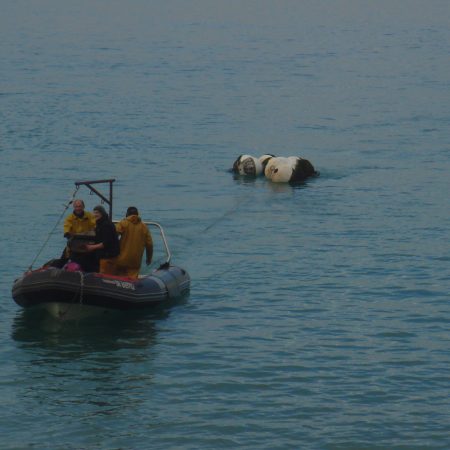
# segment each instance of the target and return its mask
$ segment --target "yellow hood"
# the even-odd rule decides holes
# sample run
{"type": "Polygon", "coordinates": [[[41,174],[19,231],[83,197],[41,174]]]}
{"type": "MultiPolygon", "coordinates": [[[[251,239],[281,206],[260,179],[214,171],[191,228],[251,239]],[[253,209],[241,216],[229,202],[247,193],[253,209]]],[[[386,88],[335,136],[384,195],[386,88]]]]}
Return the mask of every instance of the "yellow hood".
{"type": "Polygon", "coordinates": [[[141,218],[137,215],[131,215],[126,218],[127,220],[128,221],[134,224],[137,224],[141,222],[141,218]]]}

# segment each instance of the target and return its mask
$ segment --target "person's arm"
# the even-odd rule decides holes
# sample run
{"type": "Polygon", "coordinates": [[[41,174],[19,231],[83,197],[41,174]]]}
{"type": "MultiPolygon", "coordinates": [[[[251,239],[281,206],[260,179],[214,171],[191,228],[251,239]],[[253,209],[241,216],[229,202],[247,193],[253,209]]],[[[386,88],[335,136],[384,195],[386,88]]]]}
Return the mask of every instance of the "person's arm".
{"type": "Polygon", "coordinates": [[[145,245],[146,249],[146,265],[150,265],[152,260],[153,252],[153,243],[152,238],[150,233],[147,228],[145,245]]]}
{"type": "Polygon", "coordinates": [[[68,238],[71,237],[72,223],[72,219],[73,221],[72,215],[70,215],[65,219],[64,224],[63,230],[64,234],[64,237],[68,238]]]}
{"type": "Polygon", "coordinates": [[[89,215],[89,224],[90,230],[95,230],[96,226],[96,221],[95,217],[91,212],[89,215]]]}
{"type": "Polygon", "coordinates": [[[124,231],[125,225],[124,220],[121,220],[121,221],[115,224],[116,231],[118,235],[122,235],[124,231]]]}
{"type": "Polygon", "coordinates": [[[91,252],[97,250],[104,249],[104,245],[101,241],[100,243],[94,244],[86,244],[85,247],[86,251],[91,252]]]}

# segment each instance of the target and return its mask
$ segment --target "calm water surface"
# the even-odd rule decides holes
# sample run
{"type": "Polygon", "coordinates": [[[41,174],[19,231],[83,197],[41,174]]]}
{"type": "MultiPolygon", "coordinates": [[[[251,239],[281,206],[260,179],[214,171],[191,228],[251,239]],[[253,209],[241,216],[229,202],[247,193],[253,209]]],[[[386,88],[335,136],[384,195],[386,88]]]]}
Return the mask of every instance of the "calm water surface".
{"type": "MultiPolygon", "coordinates": [[[[0,22],[0,187],[1,191],[0,314],[0,448],[124,449],[129,448],[175,449],[224,448],[283,449],[450,449],[450,287],[449,226],[450,58],[449,4],[445,1],[312,2],[196,1],[75,2],[3,0],[0,22]],[[193,280],[190,295],[162,311],[111,316],[106,321],[56,322],[34,313],[25,313],[13,302],[10,291],[14,279],[28,267],[57,222],[77,180],[116,177],[115,217],[121,217],[129,204],[138,206],[143,217],[164,224],[175,263],[187,268],[193,280]],[[240,153],[298,155],[310,159],[322,176],[296,187],[234,177],[227,171],[240,153]]],[[[64,244],[60,224],[39,257],[36,265],[59,253],[64,244]]],[[[86,192],[80,192],[90,209],[98,202],[86,192]]]]}

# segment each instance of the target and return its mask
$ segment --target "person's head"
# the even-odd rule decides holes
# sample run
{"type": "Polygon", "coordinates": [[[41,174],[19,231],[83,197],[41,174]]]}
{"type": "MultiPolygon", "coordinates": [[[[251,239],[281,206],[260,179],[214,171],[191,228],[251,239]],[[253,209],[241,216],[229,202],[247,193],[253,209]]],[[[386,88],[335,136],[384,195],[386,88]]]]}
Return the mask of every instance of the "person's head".
{"type": "Polygon", "coordinates": [[[74,214],[78,216],[82,216],[84,212],[85,206],[84,201],[80,199],[75,199],[73,202],[73,208],[74,214]]]}
{"type": "Polygon", "coordinates": [[[139,213],[137,208],[133,206],[129,206],[126,213],[126,217],[133,215],[138,215],[139,213]]]}
{"type": "Polygon", "coordinates": [[[108,219],[109,217],[104,207],[100,205],[94,206],[93,213],[96,220],[96,221],[100,220],[103,218],[108,219]]]}

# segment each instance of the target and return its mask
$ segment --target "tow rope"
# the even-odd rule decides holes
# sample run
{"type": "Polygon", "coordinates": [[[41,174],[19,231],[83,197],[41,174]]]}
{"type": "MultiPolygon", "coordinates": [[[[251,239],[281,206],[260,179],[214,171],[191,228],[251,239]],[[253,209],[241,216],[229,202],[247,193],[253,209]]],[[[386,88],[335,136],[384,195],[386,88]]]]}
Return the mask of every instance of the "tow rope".
{"type": "Polygon", "coordinates": [[[36,255],[28,268],[28,271],[31,271],[34,264],[48,243],[51,237],[55,230],[58,226],[61,220],[65,214],[67,210],[73,202],[75,198],[75,196],[79,188],[77,185],[74,191],[67,204],[63,205],[64,206],[64,210],[63,211],[59,217],[55,225],[50,232],[47,237],[42,246],[36,255]]]}

